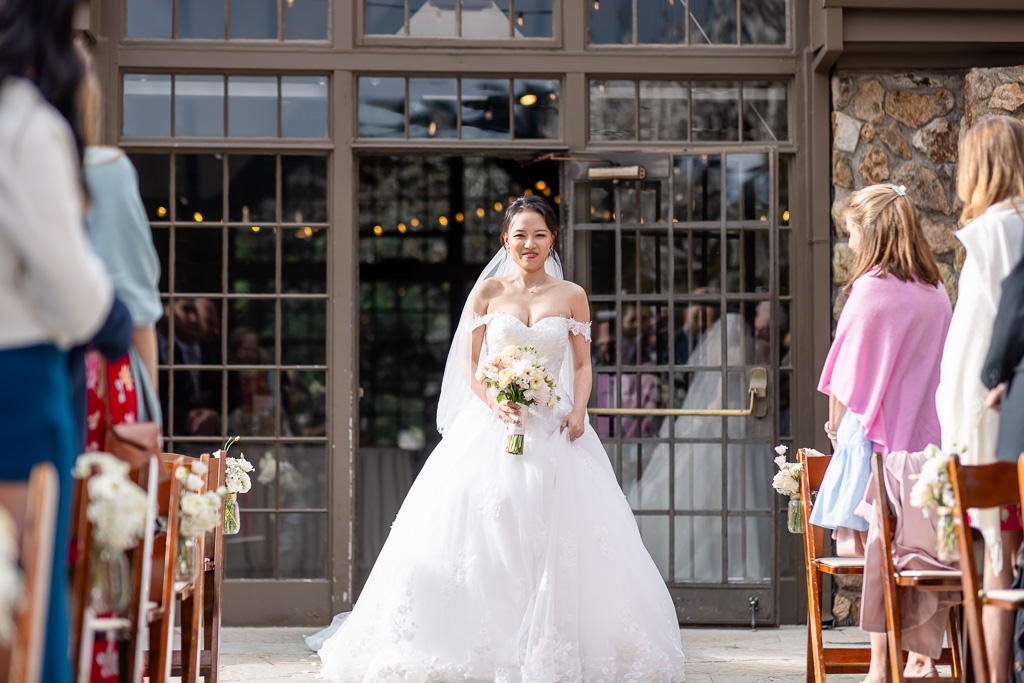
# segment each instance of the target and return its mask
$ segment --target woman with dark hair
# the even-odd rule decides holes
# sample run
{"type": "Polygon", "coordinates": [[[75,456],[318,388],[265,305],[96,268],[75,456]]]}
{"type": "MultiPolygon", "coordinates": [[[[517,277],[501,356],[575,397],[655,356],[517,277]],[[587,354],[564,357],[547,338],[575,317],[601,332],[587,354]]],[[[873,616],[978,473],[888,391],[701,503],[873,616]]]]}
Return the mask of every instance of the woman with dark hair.
{"type": "Polygon", "coordinates": [[[83,224],[84,199],[81,166],[80,118],[75,101],[84,68],[72,45],[72,17],[76,4],[71,0],[1,0],[0,5],[0,322],[0,375],[3,379],[0,403],[0,479],[27,479],[33,465],[43,460],[54,463],[61,479],[42,680],[57,683],[70,681],[65,576],[71,465],[79,446],[70,398],[67,348],[91,339],[108,319],[113,303],[112,287],[101,262],[89,246],[83,224]]]}
{"type": "MultiPolygon", "coordinates": [[[[502,245],[468,298],[449,356],[439,402],[438,427],[444,436],[413,484],[354,609],[333,635],[307,640],[324,661],[323,676],[332,681],[643,681],[647,683],[681,683],[685,675],[676,612],[661,574],[643,545],[633,513],[620,489],[600,439],[588,423],[586,409],[591,390],[590,309],[585,290],[562,278],[556,251],[558,228],[553,210],[541,197],[525,196],[508,206],[501,234],[502,245]],[[540,404],[526,406],[502,400],[482,382],[483,360],[498,353],[507,358],[515,348],[525,349],[558,385],[550,395],[542,374],[526,393],[540,404]],[[526,432],[520,454],[505,452],[506,425],[526,432]]],[[[535,366],[521,354],[517,373],[535,366]]]]}

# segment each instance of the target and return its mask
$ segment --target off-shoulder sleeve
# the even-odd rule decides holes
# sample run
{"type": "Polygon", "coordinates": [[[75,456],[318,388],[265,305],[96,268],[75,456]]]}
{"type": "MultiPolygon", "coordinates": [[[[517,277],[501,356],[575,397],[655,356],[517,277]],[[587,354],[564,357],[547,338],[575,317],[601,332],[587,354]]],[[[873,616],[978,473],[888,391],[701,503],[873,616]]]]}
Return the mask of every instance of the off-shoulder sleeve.
{"type": "Polygon", "coordinates": [[[479,327],[486,325],[490,321],[491,314],[479,315],[474,312],[471,312],[470,327],[470,331],[472,331],[479,327]]]}
{"type": "Polygon", "coordinates": [[[572,334],[581,335],[585,338],[587,342],[591,342],[591,334],[592,322],[581,322],[569,317],[569,330],[572,334]]]}

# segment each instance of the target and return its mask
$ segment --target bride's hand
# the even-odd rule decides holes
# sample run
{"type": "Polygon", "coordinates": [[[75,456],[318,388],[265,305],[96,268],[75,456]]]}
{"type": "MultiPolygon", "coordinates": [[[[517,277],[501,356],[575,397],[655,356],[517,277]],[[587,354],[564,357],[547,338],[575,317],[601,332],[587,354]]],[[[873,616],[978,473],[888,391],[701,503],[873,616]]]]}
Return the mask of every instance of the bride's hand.
{"type": "Polygon", "coordinates": [[[519,420],[520,406],[506,399],[500,402],[495,403],[492,409],[502,422],[506,424],[514,424],[519,420]]]}
{"type": "Polygon", "coordinates": [[[567,428],[570,441],[574,441],[584,434],[585,426],[585,413],[581,413],[574,411],[566,416],[561,423],[560,432],[564,432],[567,428]]]}

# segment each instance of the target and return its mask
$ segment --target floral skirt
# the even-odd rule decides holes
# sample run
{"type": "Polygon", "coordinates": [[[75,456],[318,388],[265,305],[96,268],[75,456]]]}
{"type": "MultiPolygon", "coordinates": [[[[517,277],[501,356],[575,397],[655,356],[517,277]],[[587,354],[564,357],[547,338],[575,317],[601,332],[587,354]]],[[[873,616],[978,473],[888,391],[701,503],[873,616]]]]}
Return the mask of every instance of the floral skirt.
{"type": "Polygon", "coordinates": [[[109,416],[111,424],[133,423],[137,421],[137,399],[136,388],[130,365],[129,355],[125,354],[120,360],[105,362],[99,351],[89,351],[86,356],[87,408],[87,430],[86,451],[97,451],[102,449],[106,429],[108,425],[105,397],[109,395],[109,416]]]}

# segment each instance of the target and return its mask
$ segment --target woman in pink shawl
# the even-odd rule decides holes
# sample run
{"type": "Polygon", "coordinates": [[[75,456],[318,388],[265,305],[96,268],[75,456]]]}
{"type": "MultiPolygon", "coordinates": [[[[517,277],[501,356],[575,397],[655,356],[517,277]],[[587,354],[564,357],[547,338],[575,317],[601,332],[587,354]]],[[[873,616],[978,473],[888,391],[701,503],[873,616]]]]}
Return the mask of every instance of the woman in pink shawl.
{"type": "MultiPolygon", "coordinates": [[[[829,420],[824,426],[835,449],[811,513],[810,523],[835,530],[840,544],[857,538],[862,546],[869,524],[853,512],[864,500],[870,474],[871,452],[920,451],[941,438],[935,402],[943,344],[953,311],[935,262],[921,230],[915,210],[903,187],[886,184],[867,187],[853,193],[846,216],[850,248],[859,255],[855,272],[846,289],[849,295],[819,382],[819,390],[829,395],[829,420]]],[[[881,600],[881,587],[864,575],[862,628],[872,632],[872,662],[866,683],[884,683],[886,667],[885,623],[875,624],[870,606],[881,600]]],[[[922,651],[908,658],[907,676],[923,676],[934,671],[932,643],[923,643],[922,651]]],[[[938,645],[941,651],[941,628],[938,645]]]]}

